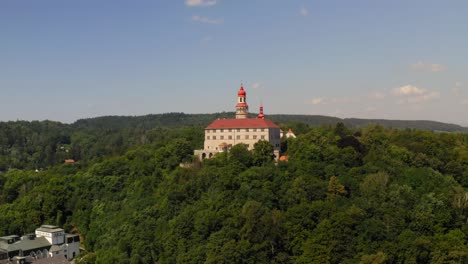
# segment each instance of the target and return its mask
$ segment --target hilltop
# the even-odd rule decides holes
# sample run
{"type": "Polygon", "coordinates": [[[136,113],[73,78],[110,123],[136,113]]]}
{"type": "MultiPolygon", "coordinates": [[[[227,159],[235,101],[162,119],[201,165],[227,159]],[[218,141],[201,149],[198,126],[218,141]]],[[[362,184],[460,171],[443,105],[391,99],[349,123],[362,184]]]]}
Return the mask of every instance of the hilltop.
{"type": "Polygon", "coordinates": [[[1,148],[9,170],[0,174],[0,236],[33,232],[37,224],[50,223],[63,227],[67,233],[79,233],[86,255],[77,259],[76,264],[107,263],[257,263],[261,264],[352,263],[468,263],[467,229],[468,207],[468,133],[438,133],[413,129],[399,130],[372,125],[358,129],[336,126],[305,127],[298,137],[282,141],[282,149],[288,160],[275,163],[271,154],[273,147],[265,141],[256,143],[252,151],[242,144],[234,145],[229,152],[223,152],[201,162],[193,157],[193,151],[203,143],[203,129],[199,127],[128,129],[68,130],[52,122],[30,123],[12,122],[9,127],[0,127],[0,133],[7,132],[7,137],[0,136],[1,148]],[[62,164],[68,153],[78,162],[62,164]],[[38,164],[50,167],[41,171],[29,170],[38,164]],[[180,162],[191,165],[181,167],[180,162]]]}
{"type": "MultiPolygon", "coordinates": [[[[202,114],[170,113],[143,115],[145,116],[105,116],[93,118],[81,119],[74,122],[71,126],[77,129],[97,128],[118,129],[136,127],[146,129],[150,129],[156,127],[171,127],[194,126],[206,126],[214,120],[220,118],[231,118],[236,114],[233,112],[220,112],[222,113],[202,114]]],[[[339,122],[344,123],[347,127],[356,128],[360,128],[365,127],[371,124],[377,124],[388,128],[405,129],[414,129],[431,131],[452,132],[468,132],[468,127],[464,127],[459,125],[427,120],[396,120],[376,119],[342,118],[318,115],[296,115],[272,114],[267,117],[277,123],[283,124],[294,123],[303,123],[310,126],[333,125],[339,122]]],[[[252,117],[257,115],[252,114],[252,117]]]]}
{"type": "MultiPolygon", "coordinates": [[[[86,162],[121,155],[141,145],[150,144],[161,139],[167,140],[172,137],[181,137],[193,142],[192,149],[200,149],[203,145],[204,134],[203,128],[218,118],[231,118],[235,114],[231,112],[221,112],[223,113],[203,114],[169,113],[140,116],[107,116],[77,120],[71,124],[67,124],[51,121],[20,121],[0,122],[0,171],[5,171],[12,168],[23,169],[44,169],[54,165],[62,163],[66,159],[72,159],[86,162]]],[[[340,122],[350,129],[364,129],[370,125],[377,124],[384,127],[402,130],[424,130],[433,132],[468,133],[468,128],[457,125],[431,121],[374,120],[366,119],[342,119],[333,117],[314,115],[268,115],[269,118],[284,128],[292,128],[297,135],[306,134],[311,128],[324,127],[333,127],[340,122]]]]}

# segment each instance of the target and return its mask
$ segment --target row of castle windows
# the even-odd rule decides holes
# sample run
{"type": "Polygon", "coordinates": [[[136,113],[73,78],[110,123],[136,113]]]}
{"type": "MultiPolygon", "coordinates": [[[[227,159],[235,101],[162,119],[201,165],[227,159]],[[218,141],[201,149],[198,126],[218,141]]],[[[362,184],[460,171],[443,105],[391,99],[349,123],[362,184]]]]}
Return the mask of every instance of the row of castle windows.
{"type": "MultiPolygon", "coordinates": [[[[280,144],[275,144],[275,147],[278,148],[280,147],[280,144]]],[[[247,147],[249,148],[252,146],[249,144],[247,144],[247,147]]],[[[208,149],[210,149],[210,146],[207,146],[208,149]]],[[[218,150],[218,147],[215,147],[216,150],[218,150]]]]}
{"type": "MultiPolygon", "coordinates": [[[[217,129],[219,130],[213,129],[214,130],[207,129],[206,132],[209,133],[216,133],[216,131],[223,132],[226,130],[226,131],[231,132],[232,132],[233,129],[217,129]]],[[[250,130],[254,131],[252,132],[257,132],[257,129],[255,128],[250,130]]],[[[243,131],[247,132],[251,131],[247,128],[243,131]]],[[[260,131],[263,132],[266,130],[263,128],[261,128],[260,131]]],[[[236,129],[237,132],[241,132],[241,129],[236,129]]]]}
{"type": "MultiPolygon", "coordinates": [[[[249,149],[251,146],[250,144],[246,144],[249,149]]],[[[210,146],[207,146],[207,149],[210,149],[210,146]]],[[[218,147],[215,147],[215,150],[218,150],[218,147]]],[[[225,148],[221,148],[219,149],[223,149],[225,148]]]]}
{"type": "MultiPolygon", "coordinates": [[[[234,138],[231,135],[227,137],[227,139],[231,140],[234,138]]],[[[237,134],[236,139],[240,140],[242,136],[238,135],[237,134]]],[[[252,138],[253,140],[257,139],[257,135],[253,135],[252,138]]],[[[250,139],[249,135],[245,135],[244,138],[245,139],[250,139]]],[[[261,139],[265,139],[265,135],[261,135],[260,138],[261,139]]],[[[224,139],[226,138],[223,136],[220,136],[219,139],[223,140],[224,139]]],[[[215,140],[218,138],[215,136],[212,136],[212,139],[215,140]]],[[[207,136],[206,140],[210,140],[210,136],[207,136]]]]}

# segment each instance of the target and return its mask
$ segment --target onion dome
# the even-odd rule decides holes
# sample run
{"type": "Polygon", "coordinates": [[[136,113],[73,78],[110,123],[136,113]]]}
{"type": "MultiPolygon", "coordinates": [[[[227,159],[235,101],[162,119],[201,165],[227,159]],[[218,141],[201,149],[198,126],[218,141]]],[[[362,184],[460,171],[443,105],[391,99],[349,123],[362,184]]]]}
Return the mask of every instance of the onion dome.
{"type": "Polygon", "coordinates": [[[261,105],[260,108],[259,115],[258,113],[258,118],[263,119],[265,118],[265,116],[263,112],[263,105],[261,105]]]}
{"type": "Polygon", "coordinates": [[[244,89],[242,83],[241,86],[238,92],[238,96],[241,97],[245,97],[246,95],[246,93],[244,89]]]}

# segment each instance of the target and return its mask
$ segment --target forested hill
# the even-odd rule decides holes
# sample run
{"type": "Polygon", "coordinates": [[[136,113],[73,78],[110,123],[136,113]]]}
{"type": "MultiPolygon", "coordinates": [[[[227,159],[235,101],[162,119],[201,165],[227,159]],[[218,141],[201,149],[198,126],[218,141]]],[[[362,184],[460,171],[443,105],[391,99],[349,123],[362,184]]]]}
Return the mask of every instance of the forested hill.
{"type": "MultiPolygon", "coordinates": [[[[123,128],[136,127],[145,129],[157,127],[170,127],[193,126],[206,126],[214,120],[218,118],[231,118],[236,114],[232,112],[221,112],[223,113],[203,114],[196,114],[174,113],[156,114],[141,116],[107,116],[85,119],[81,119],[72,124],[72,127],[79,129],[100,128],[119,129],[123,128]]],[[[339,122],[344,123],[347,127],[356,128],[366,127],[370,124],[378,124],[385,127],[401,129],[414,129],[434,131],[453,132],[468,132],[468,127],[463,127],[459,125],[425,120],[397,120],[375,119],[342,118],[318,115],[286,115],[274,114],[267,117],[277,123],[303,123],[311,126],[330,125],[334,125],[339,122]]],[[[256,115],[252,113],[252,118],[256,115]]]]}
{"type": "MultiPolygon", "coordinates": [[[[59,123],[12,123],[10,133],[19,135],[17,144],[9,150],[16,164],[25,166],[38,161],[42,153],[35,144],[59,141],[57,157],[73,152],[86,159],[73,164],[59,164],[41,171],[13,169],[0,173],[0,236],[29,233],[42,224],[62,225],[66,231],[79,233],[86,251],[76,259],[77,264],[107,264],[188,263],[329,264],[468,263],[468,134],[392,129],[374,125],[358,129],[347,128],[341,124],[334,126],[308,127],[296,138],[282,139],[282,152],[289,157],[288,161],[275,164],[272,155],[272,146],[266,141],[257,142],[251,152],[242,144],[235,145],[232,149],[200,162],[193,157],[193,150],[203,142],[202,127],[153,129],[145,133],[123,129],[114,131],[103,129],[95,133],[81,131],[62,136],[59,123]],[[115,154],[129,146],[133,148],[121,155],[115,154]],[[30,131],[32,136],[19,140],[30,131]],[[107,152],[112,158],[102,158],[107,152]]],[[[47,151],[54,151],[54,146],[47,145],[47,151]]],[[[45,152],[46,157],[53,158],[52,152],[45,152]]]]}
{"type": "MultiPolygon", "coordinates": [[[[194,142],[193,147],[197,149],[203,147],[203,128],[217,118],[231,118],[235,114],[231,112],[209,114],[194,114],[172,113],[138,116],[106,116],[79,120],[71,124],[49,121],[24,121],[0,122],[0,171],[5,171],[12,168],[21,169],[44,169],[54,165],[62,163],[66,159],[73,159],[84,163],[124,154],[129,150],[144,144],[151,144],[161,139],[167,139],[173,137],[183,137],[194,142]]],[[[305,134],[312,127],[326,126],[332,127],[340,122],[345,124],[348,128],[359,129],[372,124],[379,124],[385,127],[400,129],[408,128],[421,130],[455,132],[468,132],[468,128],[456,125],[430,121],[367,120],[363,119],[341,119],[333,117],[310,115],[270,115],[269,118],[281,125],[283,129],[292,128],[297,135],[305,134]]]]}

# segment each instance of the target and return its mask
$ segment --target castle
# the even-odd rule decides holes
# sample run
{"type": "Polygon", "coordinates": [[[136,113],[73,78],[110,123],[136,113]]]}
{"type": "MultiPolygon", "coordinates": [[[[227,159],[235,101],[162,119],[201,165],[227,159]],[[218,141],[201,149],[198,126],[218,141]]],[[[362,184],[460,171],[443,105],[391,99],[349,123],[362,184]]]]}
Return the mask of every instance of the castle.
{"type": "Polygon", "coordinates": [[[234,145],[242,143],[247,145],[249,150],[253,149],[255,143],[261,140],[265,140],[272,144],[276,159],[279,159],[280,145],[280,128],[270,120],[265,118],[263,111],[263,106],[260,106],[260,111],[257,118],[249,118],[248,113],[247,94],[242,84],[237,95],[236,113],[234,119],[217,119],[205,128],[204,150],[195,150],[194,154],[198,156],[200,160],[211,157],[220,152],[228,151],[234,145]]]}

